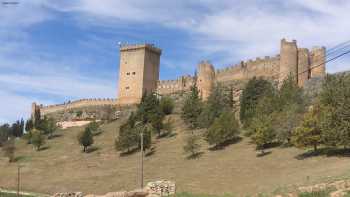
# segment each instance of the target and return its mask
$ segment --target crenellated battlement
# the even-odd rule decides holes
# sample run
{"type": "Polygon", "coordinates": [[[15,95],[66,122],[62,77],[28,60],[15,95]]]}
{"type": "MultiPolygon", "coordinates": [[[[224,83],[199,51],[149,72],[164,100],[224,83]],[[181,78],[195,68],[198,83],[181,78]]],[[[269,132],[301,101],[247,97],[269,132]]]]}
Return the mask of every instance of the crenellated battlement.
{"type": "Polygon", "coordinates": [[[59,111],[62,111],[76,108],[94,106],[113,105],[118,105],[120,104],[117,99],[105,98],[90,98],[88,99],[81,99],[73,101],[69,101],[62,104],[51,105],[43,106],[42,104],[38,105],[34,104],[39,108],[41,115],[43,115],[59,111]]]}

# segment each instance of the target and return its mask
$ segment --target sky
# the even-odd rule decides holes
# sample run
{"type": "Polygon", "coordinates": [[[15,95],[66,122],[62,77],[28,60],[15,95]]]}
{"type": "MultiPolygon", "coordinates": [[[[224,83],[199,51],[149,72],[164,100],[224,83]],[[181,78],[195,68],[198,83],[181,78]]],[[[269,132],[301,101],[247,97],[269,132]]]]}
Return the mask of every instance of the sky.
{"type": "MultiPolygon", "coordinates": [[[[299,47],[323,46],[330,48],[350,39],[350,1],[346,0],[194,0],[53,0],[0,0],[0,123],[8,122],[30,117],[31,103],[54,104],[82,98],[115,98],[117,94],[119,59],[119,42],[126,44],[153,43],[163,50],[160,66],[160,79],[173,79],[185,74],[193,74],[198,63],[202,60],[210,60],[217,69],[256,57],[272,56],[279,53],[279,45],[282,38],[289,40],[296,39],[299,47]]],[[[350,70],[350,57],[345,57],[326,65],[327,72],[331,73],[350,70]]]]}

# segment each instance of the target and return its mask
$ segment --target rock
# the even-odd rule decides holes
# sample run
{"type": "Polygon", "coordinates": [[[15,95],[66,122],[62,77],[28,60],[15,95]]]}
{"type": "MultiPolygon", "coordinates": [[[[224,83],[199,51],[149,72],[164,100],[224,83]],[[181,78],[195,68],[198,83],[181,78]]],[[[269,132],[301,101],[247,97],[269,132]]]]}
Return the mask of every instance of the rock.
{"type": "Polygon", "coordinates": [[[330,197],[342,197],[346,195],[348,193],[342,190],[338,190],[330,193],[330,197]]]}
{"type": "Polygon", "coordinates": [[[83,193],[81,192],[68,192],[66,193],[57,193],[52,196],[54,197],[83,197],[83,193]]]}
{"type": "Polygon", "coordinates": [[[127,197],[127,192],[125,191],[122,191],[118,192],[110,192],[106,194],[105,193],[105,197],[127,197]]]}
{"type": "Polygon", "coordinates": [[[150,182],[146,184],[145,190],[152,196],[167,196],[174,195],[176,191],[176,187],[175,182],[170,181],[166,180],[162,180],[160,181],[150,182]]]}

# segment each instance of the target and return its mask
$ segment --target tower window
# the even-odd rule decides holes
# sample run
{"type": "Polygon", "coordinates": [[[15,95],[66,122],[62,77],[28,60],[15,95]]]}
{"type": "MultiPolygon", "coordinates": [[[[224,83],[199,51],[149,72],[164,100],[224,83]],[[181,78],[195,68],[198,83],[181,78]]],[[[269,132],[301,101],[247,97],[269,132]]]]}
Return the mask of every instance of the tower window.
{"type": "Polygon", "coordinates": [[[128,86],[124,89],[129,90],[131,88],[128,86]]]}
{"type": "Polygon", "coordinates": [[[127,72],[127,75],[130,75],[130,72],[127,72]]]}
{"type": "Polygon", "coordinates": [[[135,73],[137,72],[132,72],[133,75],[137,74],[135,73]]]}

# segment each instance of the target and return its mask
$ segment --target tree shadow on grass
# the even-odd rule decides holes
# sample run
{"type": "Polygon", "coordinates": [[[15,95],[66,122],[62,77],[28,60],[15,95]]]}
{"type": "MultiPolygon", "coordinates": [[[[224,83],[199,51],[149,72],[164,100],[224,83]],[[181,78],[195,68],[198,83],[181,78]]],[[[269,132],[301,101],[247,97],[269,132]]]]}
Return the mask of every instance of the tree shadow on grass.
{"type": "Polygon", "coordinates": [[[314,151],[315,150],[310,150],[304,153],[295,156],[296,159],[301,160],[307,159],[313,157],[321,156],[334,157],[350,157],[350,149],[344,149],[328,147],[323,147],[325,148],[319,148],[318,150],[314,151]]]}
{"type": "Polygon", "coordinates": [[[89,148],[87,148],[86,153],[91,153],[96,151],[100,149],[99,148],[95,146],[89,148]]]}
{"type": "Polygon", "coordinates": [[[223,143],[209,148],[210,152],[211,151],[223,150],[226,147],[232,144],[235,144],[240,142],[241,140],[242,142],[242,137],[238,137],[234,138],[230,140],[228,140],[223,143]]]}
{"type": "Polygon", "coordinates": [[[149,151],[146,152],[145,156],[147,157],[151,156],[156,152],[156,148],[155,147],[151,147],[149,151]]]}
{"type": "Polygon", "coordinates": [[[63,134],[53,134],[53,135],[48,137],[49,140],[51,140],[55,138],[58,138],[63,136],[63,134]]]}
{"type": "Polygon", "coordinates": [[[42,151],[46,150],[50,148],[49,146],[42,146],[44,147],[40,147],[38,150],[38,151],[42,151]]]}
{"type": "Polygon", "coordinates": [[[136,147],[132,149],[130,149],[130,150],[125,152],[121,152],[120,155],[122,157],[128,156],[135,153],[136,152],[140,150],[138,149],[140,148],[136,147]]]}
{"type": "Polygon", "coordinates": [[[177,133],[171,132],[165,132],[161,133],[158,137],[157,135],[157,139],[165,138],[169,138],[173,137],[177,135],[177,133]]]}
{"type": "Polygon", "coordinates": [[[263,157],[272,153],[272,151],[265,151],[263,152],[259,152],[257,155],[257,157],[263,157]]]}
{"type": "Polygon", "coordinates": [[[194,154],[188,156],[185,158],[189,160],[196,159],[197,159],[201,157],[204,153],[203,151],[199,152],[198,152],[194,154]]]}
{"type": "Polygon", "coordinates": [[[21,162],[26,161],[30,158],[27,156],[19,156],[15,157],[13,161],[16,162],[21,162]]]}

